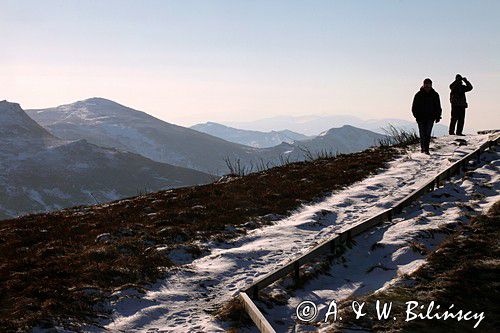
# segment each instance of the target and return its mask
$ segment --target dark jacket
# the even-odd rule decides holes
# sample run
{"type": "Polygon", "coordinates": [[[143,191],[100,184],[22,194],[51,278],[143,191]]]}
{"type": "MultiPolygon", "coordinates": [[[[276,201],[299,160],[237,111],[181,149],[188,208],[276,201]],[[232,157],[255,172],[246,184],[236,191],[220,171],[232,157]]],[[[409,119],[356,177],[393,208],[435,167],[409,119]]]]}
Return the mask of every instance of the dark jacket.
{"type": "Polygon", "coordinates": [[[417,92],[414,98],[412,106],[412,112],[417,121],[433,120],[433,121],[441,119],[442,111],[440,103],[440,98],[438,93],[433,89],[428,92],[425,91],[423,87],[417,92]]]}
{"type": "Polygon", "coordinates": [[[462,84],[462,80],[456,80],[450,84],[450,90],[451,88],[450,97],[450,101],[453,107],[454,106],[455,106],[467,108],[468,106],[466,98],[465,93],[471,91],[473,88],[470,82],[464,79],[465,85],[462,84]]]}

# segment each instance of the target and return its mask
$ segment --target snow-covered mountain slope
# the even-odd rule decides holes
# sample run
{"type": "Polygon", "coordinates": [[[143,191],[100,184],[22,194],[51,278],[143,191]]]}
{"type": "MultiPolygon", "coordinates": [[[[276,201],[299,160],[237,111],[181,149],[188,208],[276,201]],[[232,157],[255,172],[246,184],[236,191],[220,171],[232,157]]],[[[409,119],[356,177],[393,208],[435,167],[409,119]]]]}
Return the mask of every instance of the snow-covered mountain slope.
{"type": "Polygon", "coordinates": [[[3,99],[0,103],[1,112],[0,133],[3,140],[12,138],[21,139],[31,139],[29,138],[49,140],[54,139],[54,137],[25,113],[22,110],[18,104],[14,103],[10,103],[3,99]]]}
{"type": "Polygon", "coordinates": [[[139,155],[114,149],[98,147],[83,140],[71,142],[58,139],[44,129],[29,117],[18,104],[1,101],[0,106],[0,219],[34,212],[54,210],[75,205],[93,204],[131,196],[140,193],[175,187],[206,183],[211,182],[211,176],[201,172],[156,162],[139,155]]]}
{"type": "Polygon", "coordinates": [[[36,152],[47,145],[51,145],[57,143],[58,139],[56,138],[32,119],[22,110],[18,104],[14,103],[10,103],[4,100],[0,102],[0,167],[5,168],[5,164],[8,159],[15,157],[21,157],[28,154],[32,154],[36,152]]]}
{"type": "MultiPolygon", "coordinates": [[[[277,162],[277,156],[281,155],[289,158],[290,161],[300,161],[326,153],[330,154],[357,152],[379,144],[379,140],[386,138],[386,136],[381,134],[347,125],[337,128],[333,128],[326,131],[315,137],[309,138],[299,134],[296,140],[282,140],[278,144],[259,151],[258,156],[263,159],[277,162]]],[[[224,132],[237,135],[239,133],[247,138],[252,138],[258,140],[257,136],[266,135],[271,135],[271,138],[275,143],[281,139],[283,133],[295,133],[290,131],[272,132],[267,133],[234,129],[214,123],[207,123],[199,125],[206,130],[212,128],[215,130],[208,130],[219,134],[209,133],[217,136],[224,132]]]]}
{"type": "MultiPolygon", "coordinates": [[[[107,330],[114,331],[139,332],[164,330],[168,332],[224,332],[227,327],[211,315],[209,310],[214,310],[254,280],[294,258],[335,233],[360,221],[376,214],[403,198],[431,178],[487,140],[486,134],[467,137],[467,145],[462,145],[451,137],[440,138],[431,147],[431,156],[418,153],[416,149],[391,162],[387,170],[330,195],[320,202],[302,206],[292,215],[271,225],[252,231],[230,243],[211,245],[210,255],[196,259],[180,269],[170,272],[166,278],[144,294],[131,290],[125,290],[114,293],[113,320],[105,325],[107,330]]],[[[480,209],[499,198],[499,153],[491,153],[476,172],[466,182],[458,178],[443,190],[442,200],[453,194],[456,201],[475,199],[474,208],[480,209]]],[[[436,202],[426,203],[423,197],[423,202],[416,211],[409,211],[407,216],[397,217],[402,224],[395,225],[383,236],[388,246],[407,247],[405,235],[400,241],[393,237],[397,233],[418,234],[430,218],[436,218],[430,222],[433,226],[461,216],[461,211],[452,204],[445,203],[441,206],[436,202]]],[[[396,255],[402,261],[393,264],[404,269],[410,269],[419,263],[406,260],[416,257],[403,248],[396,255]]],[[[363,279],[371,279],[372,286],[388,272],[373,270],[377,276],[364,275],[363,279]]],[[[361,286],[345,282],[351,290],[361,286]]],[[[284,319],[273,313],[272,321],[284,319]]]]}
{"type": "Polygon", "coordinates": [[[208,123],[199,124],[189,127],[192,129],[221,138],[228,141],[258,148],[266,148],[276,146],[283,142],[290,143],[299,140],[304,140],[310,138],[307,136],[302,134],[287,130],[264,132],[258,131],[244,130],[235,128],[212,122],[206,122],[208,123]]]}
{"type": "Polygon", "coordinates": [[[117,148],[136,153],[157,161],[194,169],[215,174],[222,174],[228,171],[224,162],[227,157],[234,159],[238,158],[244,161],[251,160],[255,152],[254,148],[249,147],[226,141],[216,137],[187,128],[168,123],[140,111],[135,110],[103,98],[92,98],[70,104],[47,109],[31,110],[26,111],[30,116],[56,136],[70,140],[85,139],[89,142],[100,146],[117,148]]]}
{"type": "MultiPolygon", "coordinates": [[[[248,122],[231,122],[225,123],[225,125],[248,130],[266,131],[288,129],[292,131],[301,133],[312,136],[317,135],[334,127],[340,127],[344,125],[349,125],[373,131],[378,133],[385,134],[384,130],[390,124],[402,129],[411,130],[417,130],[417,122],[393,118],[364,120],[354,116],[346,115],[336,115],[324,116],[312,115],[310,116],[279,116],[248,122]]],[[[433,136],[442,136],[447,134],[447,127],[441,124],[435,124],[433,131],[433,136]]]]}
{"type": "Polygon", "coordinates": [[[371,147],[379,145],[379,140],[387,137],[381,134],[358,128],[349,125],[345,125],[339,128],[333,128],[312,139],[302,140],[296,141],[292,143],[282,143],[276,146],[270,148],[262,149],[259,156],[266,160],[277,161],[276,156],[283,156],[292,161],[301,161],[316,158],[319,156],[332,156],[338,153],[351,153],[361,151],[371,147]]]}
{"type": "Polygon", "coordinates": [[[332,130],[319,139],[311,139],[296,145],[285,142],[269,148],[255,148],[231,142],[191,129],[167,123],[147,114],[101,98],[93,98],[82,101],[49,109],[29,110],[29,115],[56,136],[70,140],[85,139],[89,142],[101,146],[117,148],[140,154],[153,160],[203,171],[213,174],[221,175],[229,173],[225,160],[235,161],[239,160],[242,166],[265,164],[277,165],[284,160],[297,161],[307,159],[306,155],[300,147],[305,147],[314,154],[320,151],[350,153],[366,149],[376,143],[375,135],[347,126],[341,130],[332,130]],[[346,135],[349,139],[340,136],[346,135]]]}
{"type": "Polygon", "coordinates": [[[333,128],[325,132],[314,138],[306,140],[298,141],[294,145],[307,149],[313,152],[330,151],[342,153],[346,153],[363,150],[371,146],[375,146],[379,144],[379,141],[387,137],[381,134],[347,125],[345,125],[339,128],[333,128]]]}

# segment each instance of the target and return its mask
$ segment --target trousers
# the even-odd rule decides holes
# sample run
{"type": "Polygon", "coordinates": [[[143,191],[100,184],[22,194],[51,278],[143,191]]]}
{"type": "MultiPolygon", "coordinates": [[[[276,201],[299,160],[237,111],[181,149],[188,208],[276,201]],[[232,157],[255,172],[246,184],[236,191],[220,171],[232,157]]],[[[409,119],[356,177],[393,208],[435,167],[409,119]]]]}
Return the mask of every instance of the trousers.
{"type": "Polygon", "coordinates": [[[417,121],[419,130],[420,142],[422,152],[429,152],[429,148],[430,144],[432,130],[434,122],[434,120],[423,120],[421,121],[417,121]]]}
{"type": "Polygon", "coordinates": [[[449,134],[459,134],[461,135],[463,131],[465,119],[465,107],[461,106],[453,106],[452,104],[451,114],[451,118],[449,130],[449,134]],[[456,127],[456,133],[455,130],[455,125],[456,127]]]}

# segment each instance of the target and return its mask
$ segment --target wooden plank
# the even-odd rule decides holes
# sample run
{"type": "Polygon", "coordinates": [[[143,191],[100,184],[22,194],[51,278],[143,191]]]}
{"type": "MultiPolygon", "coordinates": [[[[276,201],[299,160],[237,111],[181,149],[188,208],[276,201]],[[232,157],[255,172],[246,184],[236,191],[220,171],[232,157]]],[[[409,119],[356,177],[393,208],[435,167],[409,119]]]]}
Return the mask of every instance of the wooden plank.
{"type": "Polygon", "coordinates": [[[375,216],[357,224],[354,226],[348,229],[351,233],[351,236],[354,237],[386,221],[389,221],[389,217],[390,217],[392,212],[392,208],[385,210],[375,216]]]}
{"type": "Polygon", "coordinates": [[[264,316],[250,298],[245,292],[240,292],[240,298],[246,311],[259,330],[263,333],[276,333],[276,332],[264,316]]]}
{"type": "Polygon", "coordinates": [[[392,209],[394,214],[400,214],[404,208],[408,206],[421,196],[427,193],[432,189],[434,188],[436,183],[436,179],[431,179],[425,183],[401,200],[394,205],[392,209]]]}
{"type": "Polygon", "coordinates": [[[456,162],[436,176],[436,180],[441,181],[449,178],[450,176],[460,172],[460,170],[466,166],[468,162],[472,160],[480,157],[480,153],[492,146],[497,145],[500,140],[500,136],[497,137],[484,143],[474,151],[468,154],[456,162]]]}
{"type": "Polygon", "coordinates": [[[274,282],[296,270],[297,265],[300,267],[306,263],[310,262],[315,257],[325,254],[332,253],[332,242],[339,241],[344,243],[347,239],[347,234],[351,232],[351,237],[353,237],[377,224],[388,220],[391,213],[391,209],[383,211],[375,216],[360,223],[355,226],[348,229],[341,234],[337,234],[316,246],[311,250],[274,271],[267,274],[253,283],[252,285],[244,290],[247,294],[254,295],[255,290],[261,290],[274,282]]]}
{"type": "Polygon", "coordinates": [[[251,295],[255,295],[255,298],[257,292],[271,284],[281,278],[284,277],[293,271],[293,261],[275,270],[268,273],[254,282],[248,287],[243,291],[251,295]]]}
{"type": "Polygon", "coordinates": [[[265,275],[261,278],[256,281],[250,286],[244,290],[247,294],[253,295],[256,289],[260,290],[275,282],[276,281],[294,271],[294,267],[297,265],[301,266],[305,263],[309,262],[313,258],[326,253],[331,253],[331,243],[340,235],[335,235],[326,241],[316,246],[312,249],[306,253],[295,259],[289,262],[284,266],[279,268],[276,270],[265,275]]]}

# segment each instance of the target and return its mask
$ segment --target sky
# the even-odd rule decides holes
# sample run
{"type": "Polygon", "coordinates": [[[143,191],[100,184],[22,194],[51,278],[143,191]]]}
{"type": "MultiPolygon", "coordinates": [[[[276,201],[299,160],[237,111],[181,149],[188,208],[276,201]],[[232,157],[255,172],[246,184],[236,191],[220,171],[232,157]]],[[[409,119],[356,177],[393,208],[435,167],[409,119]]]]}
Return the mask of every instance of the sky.
{"type": "Polygon", "coordinates": [[[128,1],[124,0],[34,0],[0,0],[0,98],[19,103],[24,109],[51,107],[93,97],[103,97],[151,114],[166,121],[186,126],[208,121],[248,121],[280,115],[323,115],[348,114],[364,118],[399,118],[411,120],[411,103],[424,78],[430,77],[442,99],[444,122],[450,120],[449,85],[457,72],[469,78],[475,89],[468,94],[469,106],[466,124],[474,129],[500,127],[500,19],[500,1],[412,1],[226,0],[157,0],[128,1]]]}

